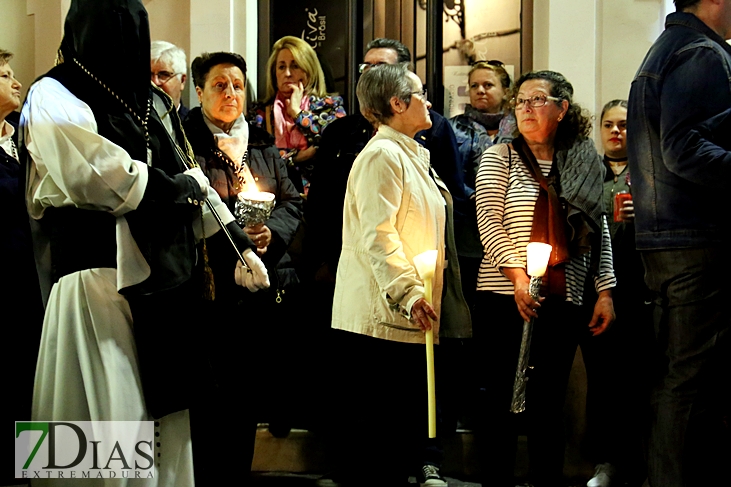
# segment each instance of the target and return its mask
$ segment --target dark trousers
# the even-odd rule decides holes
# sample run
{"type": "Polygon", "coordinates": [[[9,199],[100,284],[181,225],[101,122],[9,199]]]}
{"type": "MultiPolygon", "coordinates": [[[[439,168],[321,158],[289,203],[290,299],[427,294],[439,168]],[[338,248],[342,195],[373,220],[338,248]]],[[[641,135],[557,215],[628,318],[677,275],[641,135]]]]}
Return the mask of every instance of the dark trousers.
{"type": "Polygon", "coordinates": [[[600,336],[588,338],[580,343],[587,376],[587,434],[588,456],[595,463],[610,463],[616,467],[621,478],[631,486],[640,486],[647,476],[646,463],[646,444],[649,431],[649,395],[652,372],[654,335],[652,325],[651,306],[645,303],[645,293],[639,292],[633,295],[616,288],[613,294],[616,320],[608,330],[600,336]]]}
{"type": "Polygon", "coordinates": [[[439,448],[428,448],[427,395],[425,355],[424,345],[400,343],[343,331],[334,331],[334,341],[339,359],[337,363],[340,369],[335,378],[340,395],[333,404],[332,416],[342,433],[337,440],[338,449],[334,461],[346,485],[362,485],[403,486],[423,461],[439,465],[442,461],[439,448]],[[433,452],[434,458],[424,458],[425,452],[433,452]]]}
{"type": "Polygon", "coordinates": [[[255,351],[258,345],[261,327],[272,326],[270,308],[262,304],[270,295],[262,292],[260,296],[243,294],[244,300],[238,301],[224,294],[217,301],[204,303],[205,312],[201,327],[206,332],[199,335],[198,346],[209,372],[208,380],[201,384],[192,398],[190,412],[192,446],[196,485],[225,485],[231,482],[231,475],[235,475],[237,484],[241,486],[251,485],[249,476],[253,458],[256,432],[256,419],[260,406],[256,390],[258,366],[255,351]]]}
{"type": "Polygon", "coordinates": [[[509,412],[521,340],[523,321],[518,312],[513,296],[478,291],[473,326],[482,395],[478,408],[484,413],[478,417],[477,431],[484,483],[495,487],[514,486],[513,472],[515,464],[519,420],[527,430],[531,481],[537,487],[558,485],[562,482],[565,444],[563,420],[563,410],[568,380],[577,347],[580,341],[588,336],[588,325],[591,315],[591,308],[577,306],[559,299],[549,298],[544,301],[534,325],[530,358],[530,363],[533,368],[530,372],[526,398],[526,411],[517,415],[509,412]]]}
{"type": "Polygon", "coordinates": [[[652,393],[653,416],[649,447],[649,482],[652,487],[723,485],[728,483],[728,464],[731,454],[727,421],[731,381],[730,319],[724,303],[728,300],[731,283],[723,271],[728,262],[723,247],[642,252],[642,257],[646,272],[646,283],[653,295],[655,332],[659,350],[662,354],[660,377],[652,393]]]}

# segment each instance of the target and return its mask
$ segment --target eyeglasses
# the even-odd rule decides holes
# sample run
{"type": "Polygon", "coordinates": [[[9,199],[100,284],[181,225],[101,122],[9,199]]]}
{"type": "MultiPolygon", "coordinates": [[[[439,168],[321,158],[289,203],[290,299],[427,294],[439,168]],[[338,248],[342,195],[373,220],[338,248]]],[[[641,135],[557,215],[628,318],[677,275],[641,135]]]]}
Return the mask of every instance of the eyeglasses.
{"type": "Polygon", "coordinates": [[[151,72],[151,79],[155,80],[154,79],[155,77],[163,84],[167,83],[169,80],[178,75],[182,73],[173,73],[166,71],[160,71],[156,73],[151,72]]]}
{"type": "Polygon", "coordinates": [[[428,94],[426,85],[425,87],[424,85],[420,91],[417,91],[411,92],[411,95],[415,95],[420,96],[425,102],[427,99],[427,94],[428,94]]]}
{"type": "Polygon", "coordinates": [[[525,105],[535,108],[541,107],[545,105],[547,101],[559,102],[561,99],[556,97],[540,94],[542,95],[534,95],[527,98],[516,97],[511,100],[511,106],[515,109],[523,109],[525,105]]]}
{"type": "Polygon", "coordinates": [[[364,63],[359,64],[358,70],[360,74],[364,73],[367,70],[374,66],[384,65],[385,64],[389,64],[386,62],[368,63],[364,62],[364,63]]]}
{"type": "Polygon", "coordinates": [[[503,67],[506,65],[501,61],[497,60],[477,60],[469,64],[473,66],[480,64],[487,64],[492,66],[503,67]]]}

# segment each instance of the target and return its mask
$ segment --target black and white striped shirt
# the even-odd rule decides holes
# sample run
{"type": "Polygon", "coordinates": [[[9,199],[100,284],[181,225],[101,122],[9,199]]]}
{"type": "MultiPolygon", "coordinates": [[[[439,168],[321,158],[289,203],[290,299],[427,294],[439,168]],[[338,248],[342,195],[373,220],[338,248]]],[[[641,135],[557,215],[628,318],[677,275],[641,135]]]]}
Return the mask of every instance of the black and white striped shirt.
{"type": "MultiPolygon", "coordinates": [[[[513,283],[499,270],[504,267],[526,268],[526,247],[530,238],[534,209],[540,186],[514,149],[509,152],[506,143],[489,147],[483,154],[477,175],[476,186],[477,223],[485,253],[478,273],[477,290],[513,295],[514,291],[513,283]]],[[[567,300],[578,305],[582,304],[584,285],[590,265],[591,253],[586,253],[570,260],[566,265],[566,284],[567,300]]],[[[597,293],[616,286],[612,262],[611,241],[606,216],[602,216],[602,229],[601,254],[599,261],[598,275],[594,277],[597,293]]],[[[537,160],[543,174],[547,176],[553,162],[549,160],[537,160]]]]}

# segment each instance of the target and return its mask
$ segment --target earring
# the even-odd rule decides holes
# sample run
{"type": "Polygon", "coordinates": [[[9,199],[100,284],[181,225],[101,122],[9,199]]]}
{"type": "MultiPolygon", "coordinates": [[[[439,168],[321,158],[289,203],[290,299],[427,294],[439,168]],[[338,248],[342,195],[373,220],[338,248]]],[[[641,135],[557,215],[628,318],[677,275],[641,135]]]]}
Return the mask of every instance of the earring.
{"type": "Polygon", "coordinates": [[[557,120],[559,121],[557,122],[561,122],[563,118],[562,116],[559,116],[557,120]]]}

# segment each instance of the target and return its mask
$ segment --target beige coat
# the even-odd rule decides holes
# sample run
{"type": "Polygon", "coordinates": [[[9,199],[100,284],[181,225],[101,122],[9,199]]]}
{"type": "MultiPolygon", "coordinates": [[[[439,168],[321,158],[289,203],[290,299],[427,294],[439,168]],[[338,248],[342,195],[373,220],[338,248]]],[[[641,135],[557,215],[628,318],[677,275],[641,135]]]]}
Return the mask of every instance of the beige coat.
{"type": "MultiPolygon", "coordinates": [[[[394,341],[410,343],[424,343],[424,334],[409,318],[413,303],[424,296],[424,286],[413,264],[413,257],[427,250],[439,250],[433,286],[433,304],[438,316],[440,312],[443,281],[445,238],[445,203],[436,184],[429,174],[429,152],[413,139],[384,125],[370,141],[356,159],[349,176],[344,206],[343,247],[338,267],[333,308],[333,328],[344,330],[394,341]]],[[[438,336],[438,323],[434,323],[436,336],[438,336]]]]}

